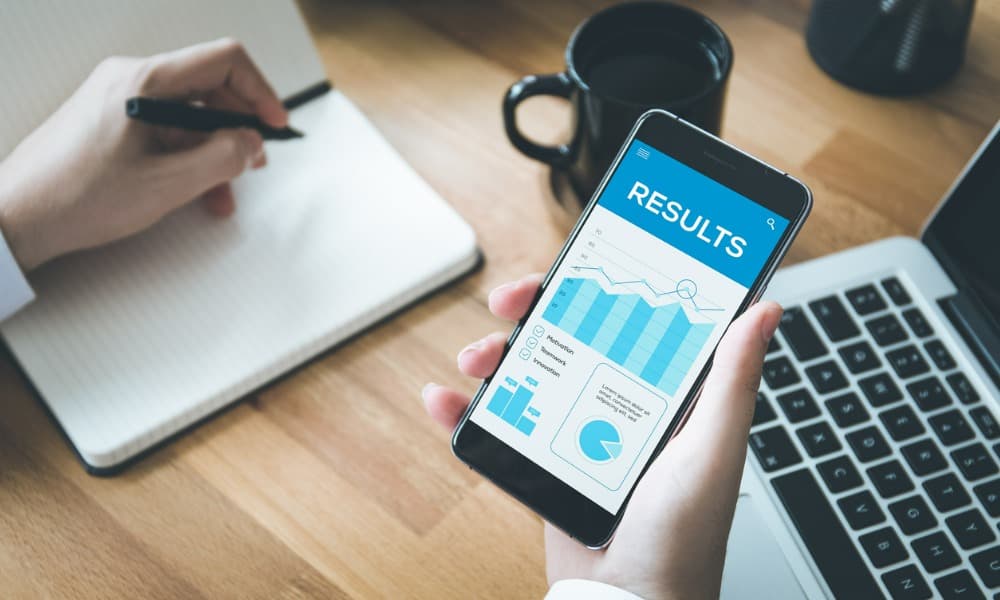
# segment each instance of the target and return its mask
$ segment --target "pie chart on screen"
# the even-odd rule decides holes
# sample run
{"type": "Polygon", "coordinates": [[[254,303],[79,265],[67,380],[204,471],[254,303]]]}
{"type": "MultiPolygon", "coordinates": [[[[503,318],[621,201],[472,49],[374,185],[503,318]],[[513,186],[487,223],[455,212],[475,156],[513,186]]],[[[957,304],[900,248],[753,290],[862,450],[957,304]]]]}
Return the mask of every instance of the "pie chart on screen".
{"type": "Polygon", "coordinates": [[[595,463],[606,463],[616,459],[622,454],[622,440],[618,428],[608,420],[601,418],[595,418],[585,422],[578,432],[578,448],[585,458],[595,463]]]}

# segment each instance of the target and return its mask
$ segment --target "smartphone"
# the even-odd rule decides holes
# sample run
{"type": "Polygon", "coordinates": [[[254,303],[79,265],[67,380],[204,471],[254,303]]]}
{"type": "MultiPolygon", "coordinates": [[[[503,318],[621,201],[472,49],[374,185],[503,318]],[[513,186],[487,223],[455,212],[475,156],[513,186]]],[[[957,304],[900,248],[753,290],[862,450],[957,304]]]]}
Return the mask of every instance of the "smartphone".
{"type": "Polygon", "coordinates": [[[811,192],[801,182],[665,111],[651,110],[638,120],[543,282],[533,306],[511,334],[497,372],[481,386],[453,436],[452,447],[456,456],[572,537],[595,549],[609,542],[639,478],[680,425],[696,399],[718,343],[731,321],[758,299],[811,209],[811,192]]]}

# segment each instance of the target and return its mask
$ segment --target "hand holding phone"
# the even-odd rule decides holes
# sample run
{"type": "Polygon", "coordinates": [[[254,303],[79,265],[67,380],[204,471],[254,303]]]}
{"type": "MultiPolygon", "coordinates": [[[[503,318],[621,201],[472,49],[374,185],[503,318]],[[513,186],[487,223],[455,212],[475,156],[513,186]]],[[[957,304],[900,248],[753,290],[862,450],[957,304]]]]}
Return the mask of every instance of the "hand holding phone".
{"type": "Polygon", "coordinates": [[[678,432],[698,396],[718,344],[730,324],[758,299],[812,206],[810,193],[802,183],[667,112],[652,110],[640,117],[504,348],[495,373],[489,373],[454,432],[452,446],[456,456],[542,516],[547,521],[593,549],[609,543],[639,480],[666,442],[678,432]]]}
{"type": "MultiPolygon", "coordinates": [[[[591,551],[554,527],[547,525],[545,534],[548,579],[550,584],[563,579],[580,578],[610,583],[645,598],[668,597],[703,598],[718,597],[726,542],[737,497],[760,370],[767,343],[780,318],[780,308],[767,301],[750,309],[733,323],[721,342],[700,399],[687,424],[672,443],[667,446],[638,485],[613,542],[604,553],[591,551]]],[[[542,276],[531,276],[496,289],[490,296],[490,309],[499,317],[518,322],[526,313],[538,292],[542,276]]],[[[505,347],[506,335],[493,334],[467,347],[459,356],[459,366],[464,374],[481,379],[495,372],[505,347]]],[[[425,387],[424,398],[429,415],[451,431],[469,406],[470,397],[454,390],[432,384],[425,387]]]]}

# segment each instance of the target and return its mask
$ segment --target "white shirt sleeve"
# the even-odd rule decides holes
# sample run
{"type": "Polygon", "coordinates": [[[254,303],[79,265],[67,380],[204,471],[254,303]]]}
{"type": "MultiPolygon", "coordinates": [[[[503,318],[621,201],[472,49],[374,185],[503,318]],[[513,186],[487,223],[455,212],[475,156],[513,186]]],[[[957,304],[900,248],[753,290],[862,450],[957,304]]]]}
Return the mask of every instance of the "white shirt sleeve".
{"type": "Polygon", "coordinates": [[[25,305],[34,299],[35,295],[14,257],[12,251],[0,231],[0,322],[11,316],[25,305]]]}
{"type": "Polygon", "coordinates": [[[544,600],[643,600],[642,598],[619,588],[601,582],[579,579],[567,579],[558,581],[552,585],[544,600]]]}

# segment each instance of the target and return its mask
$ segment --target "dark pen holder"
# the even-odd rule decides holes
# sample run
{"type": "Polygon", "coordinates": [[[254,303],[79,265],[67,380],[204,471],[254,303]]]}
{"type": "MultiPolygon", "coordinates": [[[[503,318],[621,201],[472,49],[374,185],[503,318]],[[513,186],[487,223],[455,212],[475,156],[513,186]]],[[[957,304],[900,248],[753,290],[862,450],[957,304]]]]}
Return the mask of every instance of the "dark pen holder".
{"type": "Polygon", "coordinates": [[[891,95],[915,94],[936,87],[951,78],[962,64],[975,0],[814,0],[807,28],[806,38],[809,51],[816,63],[833,78],[851,87],[878,94],[891,95]]]}

